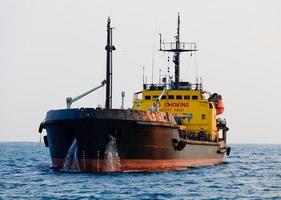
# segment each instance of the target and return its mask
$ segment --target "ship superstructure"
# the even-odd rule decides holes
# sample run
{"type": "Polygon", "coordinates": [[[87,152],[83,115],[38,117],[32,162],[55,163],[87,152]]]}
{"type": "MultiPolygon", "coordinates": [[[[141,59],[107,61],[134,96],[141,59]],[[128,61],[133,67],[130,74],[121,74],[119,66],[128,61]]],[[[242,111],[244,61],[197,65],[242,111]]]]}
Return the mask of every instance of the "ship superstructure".
{"type": "Polygon", "coordinates": [[[163,77],[161,84],[143,84],[143,91],[134,94],[133,109],[136,110],[151,110],[172,113],[176,120],[178,125],[180,125],[182,130],[186,135],[186,137],[195,140],[203,140],[215,142],[219,141],[219,131],[222,130],[222,137],[225,137],[227,129],[225,120],[217,119],[217,116],[223,113],[224,109],[222,97],[216,93],[211,93],[203,90],[203,84],[198,82],[194,84],[187,82],[180,81],[180,54],[186,52],[194,52],[198,50],[195,42],[190,43],[180,42],[180,16],[178,15],[177,35],[175,36],[176,42],[164,43],[160,35],[160,51],[170,52],[173,53],[173,60],[175,68],[174,80],[163,77]],[[199,135],[203,133],[203,136],[199,135]]]}

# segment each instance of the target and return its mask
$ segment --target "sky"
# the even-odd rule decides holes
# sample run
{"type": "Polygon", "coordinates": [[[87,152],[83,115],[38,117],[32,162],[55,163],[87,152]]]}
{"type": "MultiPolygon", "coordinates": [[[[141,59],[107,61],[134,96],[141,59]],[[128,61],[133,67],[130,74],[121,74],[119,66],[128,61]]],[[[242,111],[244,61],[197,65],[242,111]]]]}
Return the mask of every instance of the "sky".
{"type": "MultiPolygon", "coordinates": [[[[112,18],[113,34],[113,43],[116,48],[113,57],[113,108],[121,108],[121,91],[125,91],[125,107],[130,108],[132,105],[133,93],[142,90],[143,67],[149,83],[152,78],[152,70],[154,75],[153,79],[157,82],[159,70],[165,74],[169,66],[173,72],[173,65],[167,61],[167,54],[157,51],[159,47],[159,32],[166,42],[173,41],[176,34],[177,12],[181,17],[181,40],[185,42],[196,42],[199,50],[195,55],[181,54],[181,78],[194,82],[197,69],[199,77],[203,77],[204,89],[222,94],[226,111],[222,117],[226,118],[229,128],[228,143],[281,143],[280,125],[281,121],[280,87],[281,61],[281,1],[277,0],[200,0],[166,1],[160,0],[150,1],[146,0],[138,1],[127,0],[113,1],[103,1],[85,0],[81,1],[65,0],[0,0],[0,122],[0,141],[39,141],[38,127],[48,110],[66,108],[65,98],[69,96],[74,97],[98,85],[105,77],[105,65],[106,23],[108,15],[112,18]]],[[[94,107],[104,104],[105,87],[73,104],[73,107],[94,107]]]]}

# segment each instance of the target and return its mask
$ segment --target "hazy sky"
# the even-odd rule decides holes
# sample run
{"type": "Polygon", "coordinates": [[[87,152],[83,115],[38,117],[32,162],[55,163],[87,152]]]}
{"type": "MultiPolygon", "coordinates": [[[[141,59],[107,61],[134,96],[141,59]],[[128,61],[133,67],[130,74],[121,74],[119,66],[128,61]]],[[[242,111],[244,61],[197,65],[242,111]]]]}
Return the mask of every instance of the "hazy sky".
{"type": "MultiPolygon", "coordinates": [[[[140,90],[142,86],[142,66],[144,65],[146,74],[151,82],[151,66],[154,53],[154,80],[158,80],[159,68],[164,72],[168,66],[173,67],[167,61],[167,55],[157,51],[159,44],[158,33],[161,32],[165,41],[172,41],[176,33],[177,12],[181,14],[181,41],[196,41],[200,51],[196,54],[199,70],[199,76],[203,77],[205,89],[222,94],[225,106],[225,116],[230,129],[228,137],[230,143],[281,143],[280,123],[281,119],[280,89],[281,85],[281,1],[277,0],[232,0],[201,0],[165,1],[161,0],[149,1],[111,1],[31,0],[0,0],[0,121],[0,141],[39,141],[38,127],[49,109],[66,108],[65,98],[69,96],[73,97],[99,84],[105,78],[105,63],[106,21],[108,16],[112,16],[112,24],[115,28],[113,42],[117,49],[114,53],[114,87],[113,106],[119,108],[121,104],[121,90],[126,92],[125,107],[132,107],[132,93],[140,90]]],[[[104,88],[83,99],[72,107],[95,107],[99,104],[104,105],[104,88]]],[[[189,55],[182,55],[182,78],[194,81],[194,68],[189,55]]]]}

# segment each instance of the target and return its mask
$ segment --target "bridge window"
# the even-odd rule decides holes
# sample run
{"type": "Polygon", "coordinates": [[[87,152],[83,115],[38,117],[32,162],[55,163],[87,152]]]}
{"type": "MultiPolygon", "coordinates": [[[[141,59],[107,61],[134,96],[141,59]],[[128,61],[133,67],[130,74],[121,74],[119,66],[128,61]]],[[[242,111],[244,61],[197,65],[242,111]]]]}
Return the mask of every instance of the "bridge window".
{"type": "Polygon", "coordinates": [[[192,100],[197,100],[198,98],[197,94],[196,96],[195,94],[193,97],[192,95],[192,100]]]}
{"type": "Polygon", "coordinates": [[[184,99],[187,100],[191,99],[190,98],[190,96],[188,95],[184,95],[184,99]]]}
{"type": "Polygon", "coordinates": [[[151,100],[151,96],[145,96],[145,100],[151,100]]]}
{"type": "Polygon", "coordinates": [[[205,120],[206,119],[206,115],[204,114],[202,114],[201,117],[202,120],[205,120]]]}
{"type": "Polygon", "coordinates": [[[168,99],[174,99],[174,95],[168,95],[168,99]]]}
{"type": "Polygon", "coordinates": [[[182,99],[182,96],[180,95],[176,95],[176,99],[182,99]]]}
{"type": "Polygon", "coordinates": [[[152,99],[157,99],[158,97],[158,95],[156,95],[152,97],[154,98],[152,99]]]}
{"type": "Polygon", "coordinates": [[[167,99],[167,97],[168,96],[164,95],[160,98],[163,99],[167,99]]]}

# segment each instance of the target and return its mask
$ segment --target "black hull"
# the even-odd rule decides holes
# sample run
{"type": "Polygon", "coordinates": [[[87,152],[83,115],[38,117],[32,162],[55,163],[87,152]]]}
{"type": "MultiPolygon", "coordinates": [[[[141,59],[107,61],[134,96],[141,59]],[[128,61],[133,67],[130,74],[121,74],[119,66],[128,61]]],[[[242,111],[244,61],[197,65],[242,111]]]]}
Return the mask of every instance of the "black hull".
{"type": "Polygon", "coordinates": [[[225,153],[225,145],[223,141],[217,143],[182,140],[179,138],[178,129],[173,117],[167,113],[154,113],[141,111],[125,110],[96,110],[88,108],[86,109],[70,109],[49,111],[42,128],[46,128],[48,144],[52,160],[53,168],[60,170],[65,169],[65,164],[67,156],[75,139],[76,145],[75,158],[78,165],[80,171],[92,171],[96,172],[111,171],[148,171],[178,169],[188,167],[217,164],[222,161],[225,153]],[[106,153],[108,145],[112,140],[113,137],[118,154],[118,167],[108,169],[107,157],[106,153]],[[177,148],[180,140],[183,144],[181,148],[177,148]]]}

